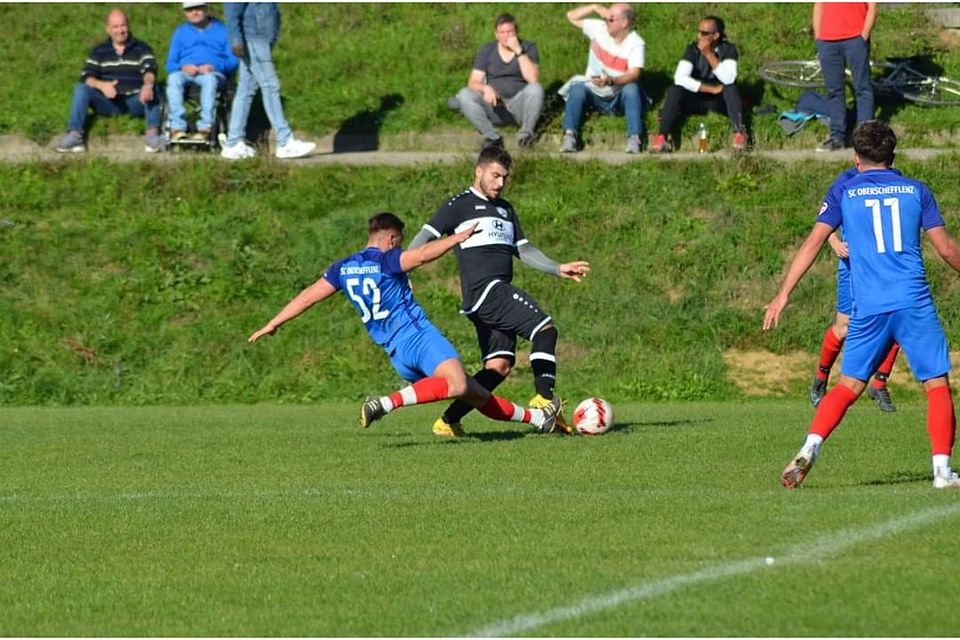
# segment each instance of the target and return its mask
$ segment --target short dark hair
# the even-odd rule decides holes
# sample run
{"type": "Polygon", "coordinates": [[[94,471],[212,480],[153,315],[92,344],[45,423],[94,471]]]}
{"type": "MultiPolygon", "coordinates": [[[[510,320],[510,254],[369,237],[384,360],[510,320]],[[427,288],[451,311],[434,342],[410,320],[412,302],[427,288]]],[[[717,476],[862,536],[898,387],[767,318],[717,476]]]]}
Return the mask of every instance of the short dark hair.
{"type": "Polygon", "coordinates": [[[368,221],[368,233],[373,234],[379,231],[388,230],[392,230],[397,231],[402,234],[405,226],[404,222],[396,215],[391,212],[380,212],[372,216],[368,221]]]}
{"type": "Polygon", "coordinates": [[[495,23],[495,29],[504,24],[512,24],[516,27],[516,21],[515,17],[511,14],[506,12],[501,14],[496,18],[495,23]]]}
{"type": "Polygon", "coordinates": [[[512,163],[512,159],[509,153],[503,147],[496,145],[491,145],[482,149],[478,157],[476,166],[485,166],[494,163],[498,163],[506,169],[510,170],[512,163]]]}
{"type": "Polygon", "coordinates": [[[627,6],[623,8],[620,16],[626,18],[628,24],[632,26],[635,20],[635,11],[631,6],[627,6]]]}
{"type": "Polygon", "coordinates": [[[720,35],[721,39],[725,39],[725,24],[721,17],[711,15],[705,17],[704,20],[709,20],[713,22],[715,31],[720,35]]]}
{"type": "Polygon", "coordinates": [[[855,129],[852,136],[853,148],[860,158],[872,164],[880,164],[888,167],[892,165],[894,161],[897,141],[895,133],[888,123],[877,120],[871,120],[860,123],[855,129]]]}

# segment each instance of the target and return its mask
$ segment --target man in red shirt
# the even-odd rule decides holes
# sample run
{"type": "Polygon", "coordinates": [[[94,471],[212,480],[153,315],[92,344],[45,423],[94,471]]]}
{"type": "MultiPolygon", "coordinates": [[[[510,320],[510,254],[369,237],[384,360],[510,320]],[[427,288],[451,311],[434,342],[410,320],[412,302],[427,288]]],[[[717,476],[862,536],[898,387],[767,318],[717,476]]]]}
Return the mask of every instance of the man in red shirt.
{"type": "Polygon", "coordinates": [[[855,95],[857,123],[872,119],[874,112],[874,99],[870,76],[870,35],[876,19],[877,2],[838,3],[828,2],[816,2],[813,6],[812,26],[827,91],[828,106],[830,121],[830,138],[819,147],[819,151],[832,151],[844,148],[846,144],[845,67],[850,68],[855,95]]]}

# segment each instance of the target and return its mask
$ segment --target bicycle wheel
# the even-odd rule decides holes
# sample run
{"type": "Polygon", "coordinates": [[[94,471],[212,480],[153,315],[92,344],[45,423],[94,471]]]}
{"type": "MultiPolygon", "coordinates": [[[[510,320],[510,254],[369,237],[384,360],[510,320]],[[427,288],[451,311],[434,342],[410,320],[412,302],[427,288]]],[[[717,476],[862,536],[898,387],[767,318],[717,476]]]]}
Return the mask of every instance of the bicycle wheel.
{"type": "Polygon", "coordinates": [[[960,82],[946,77],[932,77],[923,82],[904,84],[900,89],[901,95],[906,99],[917,103],[932,106],[951,106],[960,105],[960,82]]]}
{"type": "Polygon", "coordinates": [[[759,68],[758,72],[762,79],[775,84],[793,87],[806,88],[815,88],[824,86],[820,64],[818,60],[796,61],[777,61],[766,63],[759,68]]]}

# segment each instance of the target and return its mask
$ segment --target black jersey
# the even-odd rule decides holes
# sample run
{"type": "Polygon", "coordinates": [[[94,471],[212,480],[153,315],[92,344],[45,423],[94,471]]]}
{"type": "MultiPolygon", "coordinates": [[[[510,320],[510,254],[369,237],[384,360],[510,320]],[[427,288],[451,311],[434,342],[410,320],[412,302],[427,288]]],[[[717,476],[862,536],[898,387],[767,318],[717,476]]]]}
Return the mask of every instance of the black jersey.
{"type": "Polygon", "coordinates": [[[527,242],[512,205],[501,198],[490,200],[471,188],[455,196],[439,207],[434,216],[423,228],[437,238],[459,232],[477,222],[478,233],[455,247],[455,255],[458,263],[464,312],[470,313],[480,306],[492,286],[498,282],[511,282],[513,275],[513,258],[518,255],[518,247],[527,242]]]}

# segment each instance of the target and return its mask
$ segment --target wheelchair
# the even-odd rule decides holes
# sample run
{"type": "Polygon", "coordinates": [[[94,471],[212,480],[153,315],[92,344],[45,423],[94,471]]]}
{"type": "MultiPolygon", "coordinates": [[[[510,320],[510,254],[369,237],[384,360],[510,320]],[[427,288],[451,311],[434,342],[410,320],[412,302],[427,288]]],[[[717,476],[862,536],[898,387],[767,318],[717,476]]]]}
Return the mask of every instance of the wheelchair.
{"type": "Polygon", "coordinates": [[[213,120],[209,136],[198,137],[197,124],[201,116],[200,87],[194,84],[188,85],[185,90],[184,103],[184,117],[187,123],[186,136],[176,140],[172,140],[172,130],[170,124],[170,116],[165,85],[162,93],[161,116],[162,129],[161,133],[165,141],[167,150],[177,152],[183,149],[215,151],[223,147],[226,141],[231,104],[235,86],[235,75],[228,76],[223,87],[218,90],[215,102],[213,120]]]}

